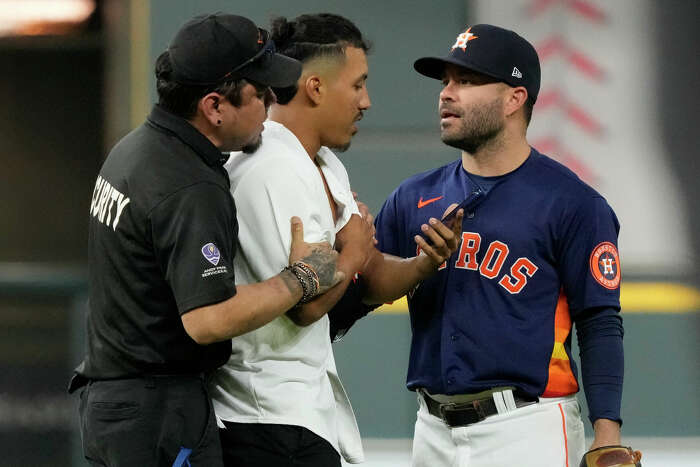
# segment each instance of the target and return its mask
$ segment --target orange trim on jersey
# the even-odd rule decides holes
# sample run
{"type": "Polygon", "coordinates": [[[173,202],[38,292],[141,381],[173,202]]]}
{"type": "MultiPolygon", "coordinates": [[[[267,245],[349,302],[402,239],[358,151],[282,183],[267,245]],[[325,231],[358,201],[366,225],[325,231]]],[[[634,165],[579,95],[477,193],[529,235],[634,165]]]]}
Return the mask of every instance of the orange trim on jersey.
{"type": "Polygon", "coordinates": [[[572,329],[572,324],[566,297],[562,291],[560,295],[556,306],[554,323],[555,327],[554,333],[555,337],[549,364],[547,385],[541,397],[560,397],[576,393],[579,388],[571,368],[570,361],[565,349],[564,344],[572,329]]]}
{"type": "Polygon", "coordinates": [[[562,424],[564,439],[565,457],[566,463],[566,467],[569,467],[568,448],[568,443],[566,427],[566,422],[564,413],[561,402],[558,405],[561,414],[562,420],[562,424]]]}

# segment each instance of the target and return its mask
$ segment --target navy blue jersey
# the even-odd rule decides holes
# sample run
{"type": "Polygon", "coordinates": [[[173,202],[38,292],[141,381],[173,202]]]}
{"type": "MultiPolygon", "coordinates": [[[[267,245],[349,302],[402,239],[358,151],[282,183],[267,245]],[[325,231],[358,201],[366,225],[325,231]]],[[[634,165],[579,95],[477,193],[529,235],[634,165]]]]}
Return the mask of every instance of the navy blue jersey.
{"type": "MultiPolygon", "coordinates": [[[[407,296],[413,333],[407,383],[410,389],[422,387],[433,393],[449,394],[472,393],[500,386],[514,386],[531,395],[554,397],[578,392],[577,370],[570,351],[572,321],[583,310],[595,307],[612,307],[619,310],[620,265],[617,250],[618,220],[606,200],[565,167],[533,149],[528,159],[516,170],[500,178],[490,189],[478,206],[465,212],[461,247],[434,275],[420,284],[407,296]]],[[[458,203],[478,189],[458,161],[415,176],[403,182],[387,199],[376,219],[378,247],[383,252],[402,257],[412,257],[418,252],[413,238],[430,216],[440,218],[449,204],[458,203]]]]}

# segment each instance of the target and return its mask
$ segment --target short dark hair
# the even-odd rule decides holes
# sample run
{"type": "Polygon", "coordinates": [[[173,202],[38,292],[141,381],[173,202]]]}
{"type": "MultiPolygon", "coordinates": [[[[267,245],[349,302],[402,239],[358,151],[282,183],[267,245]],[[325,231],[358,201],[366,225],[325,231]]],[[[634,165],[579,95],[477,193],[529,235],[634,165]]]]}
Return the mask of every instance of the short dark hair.
{"type": "Polygon", "coordinates": [[[204,96],[212,92],[216,92],[224,96],[233,105],[237,107],[241,105],[241,90],[248,81],[244,79],[239,79],[223,82],[219,84],[206,86],[187,85],[176,82],[172,76],[172,66],[170,60],[169,52],[165,51],[157,58],[155,66],[156,86],[160,105],[168,111],[185,119],[189,119],[195,116],[199,100],[204,96]]]}
{"type": "MultiPolygon", "coordinates": [[[[301,15],[290,21],[283,17],[274,18],[271,23],[271,37],[280,53],[298,60],[303,63],[318,57],[344,57],[345,49],[349,46],[361,49],[366,53],[370,51],[371,45],[363,36],[361,32],[350,20],[338,15],[327,13],[301,15]]],[[[273,89],[276,95],[278,104],[287,104],[297,93],[297,84],[290,87],[273,89]]]]}

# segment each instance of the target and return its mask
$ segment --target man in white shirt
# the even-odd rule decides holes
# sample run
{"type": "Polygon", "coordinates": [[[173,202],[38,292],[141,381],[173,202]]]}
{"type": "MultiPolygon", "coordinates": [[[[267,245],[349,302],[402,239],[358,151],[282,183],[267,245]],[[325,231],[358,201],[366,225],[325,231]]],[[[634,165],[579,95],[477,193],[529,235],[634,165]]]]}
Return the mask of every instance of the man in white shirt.
{"type": "Polygon", "coordinates": [[[282,53],[302,61],[302,75],[296,86],[275,90],[279,102],[271,107],[260,149],[253,154],[235,153],[226,164],[237,209],[241,249],[234,265],[237,279],[243,283],[257,282],[274,274],[287,264],[291,239],[287,220],[294,214],[303,220],[305,241],[328,241],[340,252],[337,265],[347,278],[320,298],[293,309],[263,327],[232,340],[232,357],[213,378],[212,390],[216,414],[226,427],[220,430],[226,466],[340,466],[340,453],[350,463],[363,462],[362,443],[351,406],[337,374],[329,336],[328,312],[344,294],[356,272],[360,272],[366,284],[365,302],[378,303],[402,296],[423,279],[433,274],[441,263],[455,251],[461,232],[461,220],[452,231],[433,218],[422,229],[428,241],[417,235],[416,242],[425,253],[407,260],[380,254],[374,247],[372,223],[360,216],[345,168],[329,147],[346,149],[357,130],[355,123],[371,105],[366,86],[367,75],[366,44],[359,30],[347,19],[331,14],[303,15],[291,21],[281,18],[273,20],[272,37],[282,53]]]}

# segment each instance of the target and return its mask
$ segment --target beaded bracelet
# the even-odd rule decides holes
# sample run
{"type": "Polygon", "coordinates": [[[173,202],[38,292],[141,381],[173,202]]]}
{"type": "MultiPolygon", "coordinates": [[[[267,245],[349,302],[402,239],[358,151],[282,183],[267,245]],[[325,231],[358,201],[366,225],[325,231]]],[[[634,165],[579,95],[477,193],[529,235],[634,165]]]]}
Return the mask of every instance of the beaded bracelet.
{"type": "Polygon", "coordinates": [[[320,283],[317,275],[314,269],[309,265],[301,261],[297,261],[290,266],[285,267],[284,270],[288,270],[292,272],[299,282],[303,292],[302,297],[297,304],[297,306],[308,302],[316,296],[320,289],[320,283]]]}
{"type": "Polygon", "coordinates": [[[302,261],[296,261],[292,266],[298,268],[305,272],[308,278],[310,278],[312,289],[310,293],[312,294],[312,298],[318,294],[320,290],[320,282],[317,274],[314,268],[308,264],[302,261]]]}

